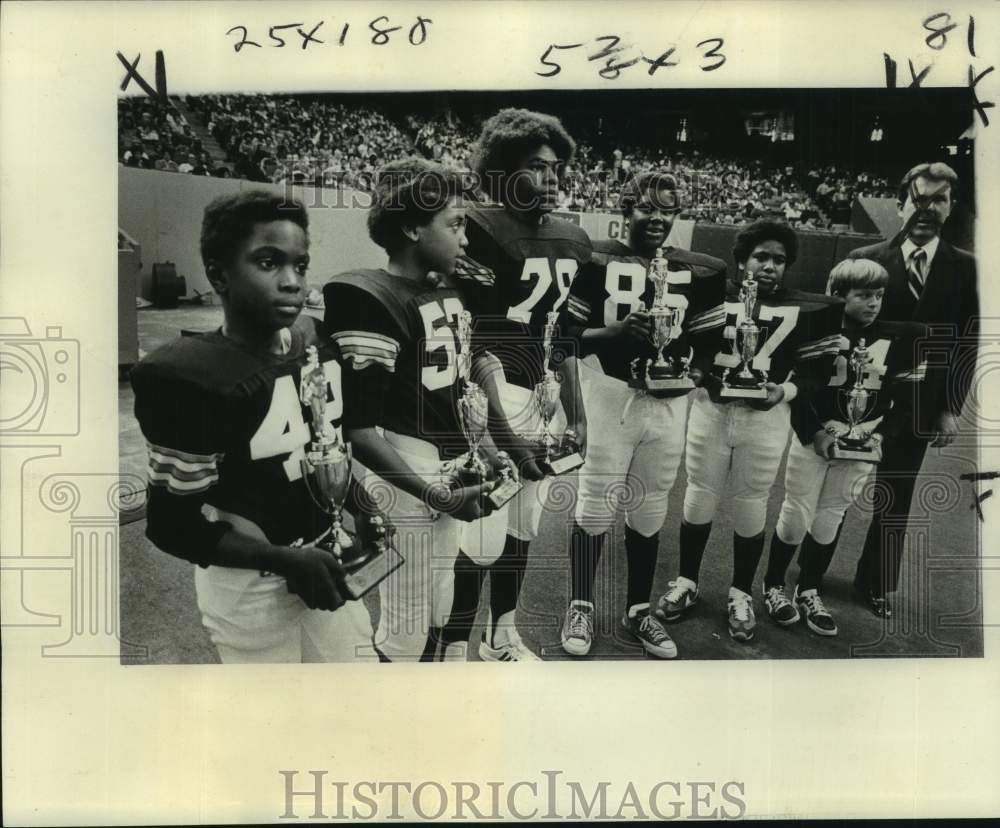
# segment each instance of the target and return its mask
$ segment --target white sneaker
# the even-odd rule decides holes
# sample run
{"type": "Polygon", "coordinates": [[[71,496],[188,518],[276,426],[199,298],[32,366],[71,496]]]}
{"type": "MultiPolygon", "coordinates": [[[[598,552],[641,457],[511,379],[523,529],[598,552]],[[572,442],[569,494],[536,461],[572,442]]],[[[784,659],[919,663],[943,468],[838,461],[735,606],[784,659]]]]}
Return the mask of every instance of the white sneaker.
{"type": "Polygon", "coordinates": [[[593,640],[594,618],[594,610],[593,605],[583,602],[573,601],[567,609],[561,634],[562,647],[568,654],[576,656],[584,656],[588,654],[591,648],[593,640]]]}
{"type": "Polygon", "coordinates": [[[663,621],[672,622],[680,619],[684,613],[697,603],[699,594],[696,582],[680,575],[677,579],[668,583],[669,590],[659,598],[654,614],[663,621]]]}
{"type": "Polygon", "coordinates": [[[747,642],[753,638],[756,624],[751,596],[732,586],[729,591],[728,608],[728,616],[729,634],[735,641],[747,642]]]}
{"type": "Polygon", "coordinates": [[[542,661],[539,657],[528,648],[514,628],[507,628],[495,633],[494,640],[495,646],[489,646],[485,633],[479,647],[479,655],[482,660],[507,662],[514,661],[542,661]]]}

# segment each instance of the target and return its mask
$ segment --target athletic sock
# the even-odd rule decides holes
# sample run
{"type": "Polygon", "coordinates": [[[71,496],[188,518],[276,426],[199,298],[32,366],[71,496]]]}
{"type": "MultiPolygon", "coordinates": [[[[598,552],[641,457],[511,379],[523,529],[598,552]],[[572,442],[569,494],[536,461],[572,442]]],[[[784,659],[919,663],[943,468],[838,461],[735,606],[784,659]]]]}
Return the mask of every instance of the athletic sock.
{"type": "Polygon", "coordinates": [[[767,568],[764,578],[764,589],[777,586],[784,586],[786,573],[796,551],[797,545],[783,542],[776,531],[773,535],[769,550],[767,568]]]}
{"type": "Polygon", "coordinates": [[[812,589],[820,590],[822,583],[822,579],[828,568],[836,549],[839,536],[839,529],[836,537],[829,544],[820,544],[809,533],[804,540],[799,555],[800,575],[798,584],[799,592],[812,589]]]}
{"type": "Polygon", "coordinates": [[[627,561],[627,586],[626,609],[638,604],[648,604],[656,566],[659,541],[658,534],[646,537],[626,525],[625,532],[625,545],[627,561]]]}
{"type": "Polygon", "coordinates": [[[733,586],[747,594],[752,594],[752,584],[763,552],[764,542],[764,532],[762,531],[753,537],[744,537],[734,532],[733,541],[733,586]]]}
{"type": "Polygon", "coordinates": [[[585,601],[593,605],[593,587],[603,546],[603,534],[594,536],[588,534],[574,521],[570,545],[571,579],[571,600],[585,601]]]}
{"type": "Polygon", "coordinates": [[[441,632],[441,640],[445,648],[451,643],[469,640],[477,612],[481,590],[486,571],[460,550],[454,564],[454,594],[451,612],[441,632]]]}
{"type": "Polygon", "coordinates": [[[519,596],[527,563],[529,541],[525,541],[508,534],[505,541],[505,545],[500,557],[492,564],[487,567],[490,574],[490,624],[486,632],[490,646],[495,646],[494,641],[496,623],[504,616],[515,611],[519,596]]]}
{"type": "Polygon", "coordinates": [[[682,520],[679,539],[680,575],[697,583],[702,560],[712,526],[711,522],[703,524],[692,524],[682,520]]]}

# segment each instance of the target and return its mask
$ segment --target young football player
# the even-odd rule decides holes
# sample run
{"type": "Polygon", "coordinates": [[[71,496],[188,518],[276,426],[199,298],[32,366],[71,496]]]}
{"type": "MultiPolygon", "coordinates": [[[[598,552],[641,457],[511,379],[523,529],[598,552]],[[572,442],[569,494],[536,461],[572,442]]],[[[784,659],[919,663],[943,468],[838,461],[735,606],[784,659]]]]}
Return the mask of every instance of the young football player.
{"type": "Polygon", "coordinates": [[[726,302],[726,344],[716,356],[702,386],[692,394],[685,460],[688,477],[680,535],[679,575],[658,602],[656,613],[664,621],[678,621],[697,601],[700,566],[722,490],[730,483],[729,501],[733,504],[733,578],[728,601],[728,628],[732,639],[743,642],[751,640],[756,625],[751,596],[752,583],[763,550],[766,504],[789,437],[790,403],[802,386],[826,381],[839,344],[843,300],[783,288],[784,271],[797,259],[798,241],[793,229],[782,223],[759,221],[742,230],[736,238],[732,254],[737,265],[736,282],[726,302]],[[743,341],[739,327],[745,320],[745,306],[738,287],[747,273],[753,275],[758,291],[751,321],[760,329],[750,369],[766,373],[765,398],[748,400],[723,395],[723,384],[740,368],[743,341]]]}
{"type": "MultiPolygon", "coordinates": [[[[542,433],[541,420],[532,400],[532,391],[543,372],[543,334],[548,312],[560,309],[579,268],[590,259],[590,239],[580,227],[550,215],[557,205],[559,184],[566,164],[573,156],[576,145],[556,117],[522,109],[504,109],[485,122],[475,152],[474,169],[481,187],[494,203],[469,208],[466,232],[469,241],[463,275],[466,280],[493,281],[490,291],[480,291],[476,309],[476,332],[500,362],[503,370],[483,379],[490,397],[494,436],[519,465],[525,488],[510,505],[507,535],[500,555],[490,567],[490,614],[479,652],[482,659],[497,661],[529,661],[538,659],[522,642],[515,625],[515,612],[526,565],[529,545],[537,535],[551,483],[537,463],[536,449],[518,435],[542,433]]],[[[562,412],[553,422],[553,432],[559,434],[564,427],[584,455],[587,437],[586,416],[581,398],[568,396],[578,385],[562,383],[562,412]]],[[[563,352],[557,342],[552,368],[564,377],[577,370],[575,358],[563,352]]]]}
{"type": "MultiPolygon", "coordinates": [[[[390,502],[386,508],[398,530],[397,540],[406,562],[380,585],[381,615],[376,643],[383,658],[390,661],[464,659],[466,644],[460,637],[448,641],[442,634],[455,604],[455,567],[464,523],[483,518],[482,496],[494,487],[492,483],[469,483],[454,488],[443,464],[468,450],[456,403],[463,390],[458,361],[465,356],[458,338],[458,321],[466,306],[450,279],[465,244],[464,184],[457,175],[422,159],[408,159],[383,166],[367,221],[370,237],[389,254],[385,269],[353,271],[336,276],[324,286],[327,326],[345,361],[345,433],[353,445],[356,458],[373,473],[364,480],[375,500],[390,502]]],[[[505,520],[505,509],[495,513],[505,520]]]]}
{"type": "Polygon", "coordinates": [[[664,299],[679,315],[673,321],[675,336],[663,349],[665,359],[686,363],[692,383],[699,385],[719,347],[725,319],[726,265],[717,258],[665,246],[680,205],[674,178],[663,173],[643,173],[627,182],[622,195],[622,212],[629,226],[628,245],[616,240],[595,242],[593,256],[572,285],[563,314],[567,332],[579,341],[579,355],[597,354],[601,371],[581,369],[590,432],[587,465],[581,469],[575,519],[570,548],[571,598],[561,635],[563,650],[572,655],[586,655],[592,646],[594,606],[593,584],[604,540],[615,516],[618,494],[626,503],[627,598],[621,624],[652,656],[673,659],[678,650],[660,621],[650,611],[650,596],[657,559],[659,536],[684,448],[690,387],[647,391],[643,382],[649,362],[657,359],[650,309],[654,301],[654,284],[646,275],[652,259],[661,251],[667,270],[664,299]]]}
{"type": "Polygon", "coordinates": [[[860,380],[868,395],[860,430],[879,447],[898,417],[886,418],[888,411],[906,407],[912,394],[898,392],[923,378],[927,366],[915,363],[915,339],[927,331],[917,322],[893,322],[878,319],[889,278],[886,268],[869,259],[848,259],[835,266],[830,275],[828,293],[845,299],[840,351],[827,384],[797,398],[792,404],[792,424],[798,439],[792,439],[786,466],[785,495],[770,549],[764,584],[764,601],[769,616],[783,627],[796,623],[801,613],[810,630],[823,636],[836,636],[838,627],[820,597],[821,581],[834,554],[841,524],[848,507],[858,499],[877,466],[862,459],[835,459],[832,454],[838,439],[849,433],[848,395],[860,380]],[[787,568],[800,542],[800,574],[791,603],[784,591],[787,568]],[[851,356],[859,346],[867,353],[863,377],[859,378],[851,356]]]}
{"type": "Polygon", "coordinates": [[[299,464],[311,435],[311,410],[300,401],[300,386],[309,346],[315,346],[328,381],[327,419],[338,431],[342,404],[339,357],[318,330],[316,320],[300,315],[305,297],[309,250],[307,212],[302,205],[264,191],[252,190],[214,200],[205,210],[200,249],[208,277],[223,303],[224,323],[216,332],[178,339],[150,353],[132,372],[136,416],[149,446],[148,537],[160,549],[196,564],[195,583],[201,616],[222,662],[342,661],[374,657],[370,619],[362,601],[346,601],[342,567],[333,555],[310,544],[330,523],[308,494],[299,464]]]}

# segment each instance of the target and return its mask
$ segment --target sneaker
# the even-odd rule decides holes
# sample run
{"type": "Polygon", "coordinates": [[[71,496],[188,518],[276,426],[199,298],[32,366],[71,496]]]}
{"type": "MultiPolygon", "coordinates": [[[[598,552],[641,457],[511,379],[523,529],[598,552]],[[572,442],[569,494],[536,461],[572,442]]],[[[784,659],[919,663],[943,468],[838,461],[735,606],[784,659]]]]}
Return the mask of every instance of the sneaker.
{"type": "Polygon", "coordinates": [[[893,615],[891,605],[887,597],[878,595],[866,586],[856,577],[854,581],[854,586],[855,592],[860,601],[865,604],[876,617],[883,618],[889,618],[893,615]]]}
{"type": "Polygon", "coordinates": [[[786,597],[784,586],[773,586],[765,590],[764,597],[765,606],[771,619],[781,626],[791,626],[799,620],[800,615],[794,604],[786,597]]]}
{"type": "Polygon", "coordinates": [[[676,658],[678,650],[675,644],[667,633],[659,619],[650,614],[647,606],[631,616],[627,611],[621,621],[623,628],[637,638],[648,653],[656,657],[666,659],[676,658]]]}
{"type": "Polygon", "coordinates": [[[728,608],[728,623],[730,636],[736,641],[747,642],[753,638],[756,624],[751,596],[735,588],[731,588],[729,593],[728,608]]]}
{"type": "Polygon", "coordinates": [[[658,600],[655,615],[663,621],[672,622],[680,619],[684,613],[696,604],[699,595],[696,583],[680,575],[676,580],[668,583],[669,590],[658,600]]]}
{"type": "Polygon", "coordinates": [[[509,628],[495,634],[494,642],[497,646],[493,647],[488,644],[485,633],[479,647],[479,655],[482,660],[507,662],[516,661],[541,661],[541,659],[527,647],[515,629],[509,628]]]}
{"type": "Polygon", "coordinates": [[[838,635],[838,629],[831,615],[826,609],[820,596],[815,589],[806,590],[800,594],[797,586],[794,595],[795,601],[801,609],[806,623],[810,630],[819,635],[826,636],[834,636],[838,635]]]}
{"type": "Polygon", "coordinates": [[[579,602],[573,602],[567,609],[561,635],[562,648],[569,654],[576,656],[584,656],[588,654],[593,643],[594,613],[593,606],[579,602]]]}

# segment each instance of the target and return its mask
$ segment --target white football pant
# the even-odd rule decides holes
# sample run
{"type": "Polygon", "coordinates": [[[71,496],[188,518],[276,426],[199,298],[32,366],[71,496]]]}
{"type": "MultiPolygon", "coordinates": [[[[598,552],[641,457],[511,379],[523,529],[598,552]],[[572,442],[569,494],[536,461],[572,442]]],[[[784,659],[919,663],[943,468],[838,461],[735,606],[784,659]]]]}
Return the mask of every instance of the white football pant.
{"type": "Polygon", "coordinates": [[[818,456],[811,446],[802,446],[797,438],[793,438],[789,451],[785,479],[785,494],[776,529],[778,536],[783,542],[793,545],[800,545],[808,531],[819,544],[830,544],[834,539],[841,521],[849,506],[858,500],[875,469],[875,465],[857,460],[827,460],[818,456]]]}
{"type": "Polygon", "coordinates": [[[684,521],[693,524],[704,524],[712,521],[728,479],[730,487],[728,497],[733,505],[733,528],[741,537],[753,537],[764,530],[768,497],[775,480],[789,436],[790,408],[784,401],[767,411],[756,410],[741,402],[722,404],[712,402],[705,389],[695,389],[688,424],[686,455],[687,487],[684,500],[684,521]]]}
{"type": "Polygon", "coordinates": [[[588,425],[588,441],[586,465],[580,469],[576,521],[589,535],[601,535],[609,529],[619,508],[626,511],[626,524],[641,535],[651,537],[659,532],[667,515],[669,493],[673,486],[684,450],[686,424],[688,413],[688,395],[669,398],[657,398],[628,387],[624,382],[595,371],[588,371],[584,386],[588,425]]]}

